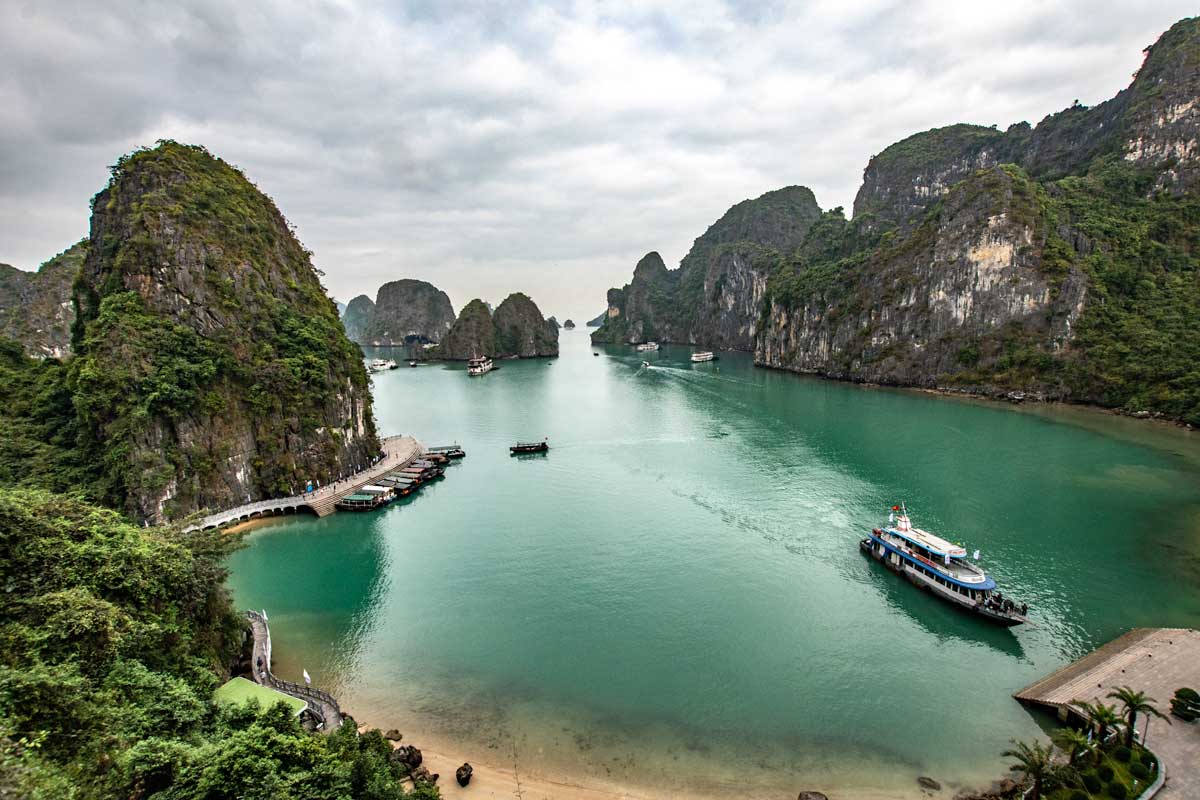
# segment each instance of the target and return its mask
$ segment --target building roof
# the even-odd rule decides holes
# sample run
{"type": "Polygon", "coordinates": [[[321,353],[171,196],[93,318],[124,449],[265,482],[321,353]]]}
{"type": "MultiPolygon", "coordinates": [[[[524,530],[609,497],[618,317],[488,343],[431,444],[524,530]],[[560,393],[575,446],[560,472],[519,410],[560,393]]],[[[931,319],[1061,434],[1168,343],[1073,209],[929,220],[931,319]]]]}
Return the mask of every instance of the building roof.
{"type": "Polygon", "coordinates": [[[265,709],[279,702],[283,702],[293,709],[295,714],[302,712],[308,705],[304,701],[242,677],[235,677],[214,691],[213,699],[218,705],[225,706],[241,705],[252,700],[257,700],[260,706],[265,709]]]}

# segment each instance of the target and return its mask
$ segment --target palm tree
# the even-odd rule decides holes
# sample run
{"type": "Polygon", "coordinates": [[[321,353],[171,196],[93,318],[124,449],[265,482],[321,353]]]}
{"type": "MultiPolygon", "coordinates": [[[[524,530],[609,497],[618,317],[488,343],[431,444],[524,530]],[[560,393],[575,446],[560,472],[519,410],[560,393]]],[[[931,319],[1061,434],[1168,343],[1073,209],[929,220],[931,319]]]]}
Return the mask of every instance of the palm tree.
{"type": "Polygon", "coordinates": [[[1032,800],[1039,800],[1046,780],[1054,774],[1054,766],[1052,762],[1053,751],[1051,747],[1042,745],[1035,741],[1032,745],[1016,740],[1011,740],[1015,748],[1003,752],[1003,756],[1015,759],[1016,763],[1010,764],[1010,771],[1023,773],[1025,779],[1032,782],[1032,800]]]}
{"type": "Polygon", "coordinates": [[[1122,721],[1121,717],[1117,712],[1114,705],[1106,705],[1100,702],[1092,703],[1085,701],[1076,700],[1072,703],[1080,708],[1087,716],[1092,725],[1097,726],[1097,744],[1104,745],[1108,730],[1122,721]]]}
{"type": "Polygon", "coordinates": [[[1123,686],[1109,693],[1106,698],[1118,700],[1123,706],[1123,713],[1127,725],[1125,741],[1126,747],[1133,747],[1137,715],[1142,713],[1158,717],[1165,720],[1171,725],[1170,719],[1158,710],[1153,699],[1146,696],[1145,692],[1135,691],[1130,686],[1123,686]]]}
{"type": "Polygon", "coordinates": [[[1051,735],[1052,742],[1068,756],[1068,764],[1073,766],[1082,761],[1088,760],[1095,750],[1096,745],[1090,741],[1087,735],[1078,729],[1070,728],[1060,728],[1051,735]]]}

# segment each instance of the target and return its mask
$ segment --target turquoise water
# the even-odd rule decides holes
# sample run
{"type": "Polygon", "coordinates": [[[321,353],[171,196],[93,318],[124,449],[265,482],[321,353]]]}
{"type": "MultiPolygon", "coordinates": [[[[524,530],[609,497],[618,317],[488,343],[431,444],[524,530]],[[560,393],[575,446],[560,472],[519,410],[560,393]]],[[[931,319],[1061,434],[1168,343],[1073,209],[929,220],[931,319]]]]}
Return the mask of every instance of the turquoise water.
{"type": "Polygon", "coordinates": [[[1008,738],[1038,735],[1038,721],[1009,697],[1014,691],[1135,625],[1200,626],[1200,449],[1187,435],[1084,412],[1036,414],[913,393],[851,386],[754,368],[743,353],[692,366],[685,348],[668,347],[644,360],[627,347],[592,352],[584,330],[562,333],[562,358],[509,362],[485,377],[468,379],[462,366],[404,368],[373,378],[381,433],[411,433],[427,444],[460,442],[469,453],[444,480],[381,512],[295,519],[258,529],[231,561],[236,602],[269,611],[280,674],[295,678],[304,667],[362,721],[403,730],[408,740],[452,748],[474,759],[590,782],[610,782],[665,793],[735,788],[749,796],[808,788],[909,793],[922,773],[952,785],[998,776],[1008,738]],[[982,563],[1009,595],[1029,602],[1036,626],[996,629],[925,595],[858,553],[858,538],[903,499],[918,525],[982,550],[982,563]],[[553,450],[545,456],[509,457],[509,442],[549,435],[553,450]]]}

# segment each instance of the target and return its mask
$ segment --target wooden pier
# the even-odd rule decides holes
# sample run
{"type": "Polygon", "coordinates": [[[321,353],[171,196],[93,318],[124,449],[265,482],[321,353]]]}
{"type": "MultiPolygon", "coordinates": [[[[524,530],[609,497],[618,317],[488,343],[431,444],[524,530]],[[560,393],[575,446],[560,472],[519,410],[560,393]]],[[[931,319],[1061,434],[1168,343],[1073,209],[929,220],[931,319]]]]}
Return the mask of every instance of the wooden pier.
{"type": "MultiPolygon", "coordinates": [[[[1163,713],[1169,713],[1169,702],[1175,691],[1182,687],[1200,688],[1200,631],[1188,629],[1137,628],[1016,693],[1014,697],[1021,702],[1054,711],[1062,720],[1070,716],[1084,717],[1075,701],[1114,703],[1105,696],[1122,685],[1148,694],[1163,713]]],[[[1166,782],[1156,797],[1167,800],[1200,799],[1200,732],[1195,725],[1172,717],[1172,725],[1152,718],[1146,744],[1168,768],[1166,782]]],[[[1146,722],[1146,715],[1139,715],[1139,737],[1146,722]]]]}
{"type": "Polygon", "coordinates": [[[254,502],[208,515],[184,527],[185,532],[208,529],[259,518],[307,511],[321,517],[333,513],[339,500],[354,493],[377,477],[402,468],[424,453],[423,446],[412,436],[394,436],[380,440],[384,455],[382,459],[364,470],[348,478],[303,494],[254,502]]]}

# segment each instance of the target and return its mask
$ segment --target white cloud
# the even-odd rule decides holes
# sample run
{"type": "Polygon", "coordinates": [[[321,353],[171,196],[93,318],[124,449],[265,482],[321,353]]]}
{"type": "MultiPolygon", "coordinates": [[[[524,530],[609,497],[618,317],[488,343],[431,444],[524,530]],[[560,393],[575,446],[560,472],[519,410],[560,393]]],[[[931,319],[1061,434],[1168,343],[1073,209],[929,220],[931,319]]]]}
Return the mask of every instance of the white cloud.
{"type": "Polygon", "coordinates": [[[1015,0],[1001,4],[874,0],[739,4],[672,0],[540,4],[331,2],[295,0],[184,2],[172,4],[6,0],[0,4],[0,259],[30,268],[87,232],[88,201],[119,154],[165,137],[200,143],[237,165],[277,201],[315,255],[330,290],[343,300],[405,275],[430,280],[447,290],[458,307],[477,294],[495,302],[512,289],[530,292],[549,314],[588,318],[603,308],[605,288],[626,282],[638,257],[651,248],[675,264],[697,236],[731,204],[787,184],[808,184],[824,206],[850,206],[868,157],[911,132],[961,121],[1000,125],[1038,120],[1078,99],[1091,105],[1125,87],[1147,44],[1190,9],[1185,2],[1110,3],[1015,0]]]}

